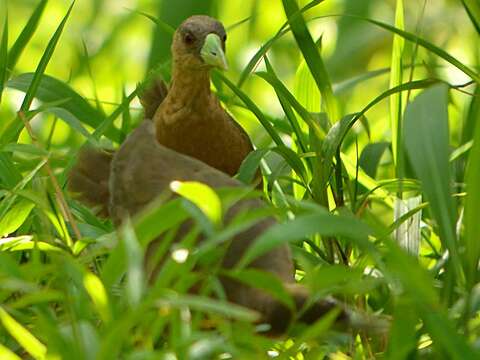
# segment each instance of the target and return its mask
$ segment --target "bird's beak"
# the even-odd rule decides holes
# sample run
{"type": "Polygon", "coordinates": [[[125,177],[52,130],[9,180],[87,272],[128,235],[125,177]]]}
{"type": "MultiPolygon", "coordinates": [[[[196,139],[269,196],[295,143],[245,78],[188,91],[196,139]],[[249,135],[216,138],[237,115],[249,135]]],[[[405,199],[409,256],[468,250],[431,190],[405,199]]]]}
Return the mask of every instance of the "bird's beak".
{"type": "Polygon", "coordinates": [[[218,35],[212,33],[207,35],[203,46],[201,50],[200,55],[206,64],[211,65],[209,66],[217,67],[223,70],[228,70],[228,65],[222,45],[222,41],[218,35]]]}

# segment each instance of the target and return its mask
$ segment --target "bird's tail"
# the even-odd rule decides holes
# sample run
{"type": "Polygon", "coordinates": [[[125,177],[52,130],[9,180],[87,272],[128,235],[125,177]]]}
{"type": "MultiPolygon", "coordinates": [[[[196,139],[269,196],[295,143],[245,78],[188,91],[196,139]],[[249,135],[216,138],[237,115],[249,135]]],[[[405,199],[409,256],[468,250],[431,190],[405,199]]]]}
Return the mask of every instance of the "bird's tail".
{"type": "Polygon", "coordinates": [[[293,319],[294,320],[308,325],[313,324],[332,311],[338,310],[334,323],[334,327],[344,331],[361,332],[376,336],[385,337],[388,333],[390,327],[390,323],[388,319],[384,317],[369,315],[353,310],[346,305],[335,299],[329,297],[316,300],[312,302],[309,290],[301,284],[292,283],[283,285],[294,301],[296,313],[295,317],[287,307],[278,301],[272,301],[269,306],[268,316],[265,320],[271,325],[271,334],[275,335],[284,333],[293,319]]]}
{"type": "Polygon", "coordinates": [[[113,157],[113,152],[102,149],[99,149],[86,146],[79,151],[78,159],[75,165],[71,170],[69,174],[68,185],[68,189],[83,203],[96,209],[99,215],[106,217],[108,216],[109,200],[110,197],[109,188],[110,164],[113,157]]]}

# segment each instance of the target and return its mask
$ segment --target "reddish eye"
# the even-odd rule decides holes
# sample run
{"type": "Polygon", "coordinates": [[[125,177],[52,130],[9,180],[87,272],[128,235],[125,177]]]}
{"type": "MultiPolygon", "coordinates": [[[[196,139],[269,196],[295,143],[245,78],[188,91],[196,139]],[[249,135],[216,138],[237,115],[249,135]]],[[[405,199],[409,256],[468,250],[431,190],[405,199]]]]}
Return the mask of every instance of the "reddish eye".
{"type": "Polygon", "coordinates": [[[194,35],[190,33],[186,33],[184,36],[184,42],[189,45],[193,44],[195,40],[195,39],[194,35]]]}

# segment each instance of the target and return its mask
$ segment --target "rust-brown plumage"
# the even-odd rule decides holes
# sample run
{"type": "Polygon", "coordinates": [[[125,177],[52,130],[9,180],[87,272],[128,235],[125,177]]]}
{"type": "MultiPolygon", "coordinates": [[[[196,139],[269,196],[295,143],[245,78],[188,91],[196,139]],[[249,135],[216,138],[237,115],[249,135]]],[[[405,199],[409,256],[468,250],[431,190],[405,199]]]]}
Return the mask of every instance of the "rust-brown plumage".
{"type": "MultiPolygon", "coordinates": [[[[81,199],[89,204],[95,203],[108,212],[117,225],[127,216],[134,216],[161,194],[173,196],[169,189],[171,181],[199,181],[214,188],[242,186],[239,182],[231,178],[238,170],[242,161],[253,148],[244,130],[226,113],[210,90],[209,72],[211,68],[199,54],[210,33],[221,39],[221,45],[224,49],[225,31],[219,21],[203,16],[195,16],[185,21],[176,32],[172,46],[173,62],[173,78],[169,89],[161,82],[157,82],[144,93],[142,100],[147,118],[153,117],[153,122],[148,119],[133,131],[112,159],[112,155],[89,149],[82,150],[77,164],[70,174],[70,190],[81,194],[81,199]],[[95,173],[96,164],[102,164],[102,173],[95,173]],[[100,185],[101,189],[94,190],[95,185],[100,185]]],[[[285,306],[264,292],[222,278],[228,300],[259,311],[262,315],[262,320],[272,325],[273,333],[284,332],[294,315],[285,306]]],[[[278,277],[291,295],[298,311],[306,304],[309,295],[307,289],[294,283],[292,259],[288,245],[282,245],[254,261],[250,266],[270,273],[278,277]]],[[[276,222],[270,217],[236,235],[231,241],[223,262],[225,268],[232,268],[253,241],[276,222]]],[[[337,321],[348,326],[353,325],[350,313],[346,308],[332,300],[321,300],[314,303],[302,316],[300,320],[311,323],[333,308],[338,306],[342,309],[337,321]]],[[[226,224],[239,212],[248,211],[264,206],[262,200],[241,200],[224,215],[226,224]]],[[[157,265],[151,263],[149,256],[162,240],[161,236],[152,243],[146,253],[146,263],[151,270],[157,265]]],[[[192,224],[184,223],[183,230],[187,230],[192,224]]]]}

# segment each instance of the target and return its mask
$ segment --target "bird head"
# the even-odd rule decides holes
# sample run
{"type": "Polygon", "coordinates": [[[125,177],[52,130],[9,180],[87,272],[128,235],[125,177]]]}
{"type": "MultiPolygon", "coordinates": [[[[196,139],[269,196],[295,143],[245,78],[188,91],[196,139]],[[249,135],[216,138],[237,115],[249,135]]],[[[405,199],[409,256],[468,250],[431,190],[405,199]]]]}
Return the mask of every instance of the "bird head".
{"type": "Polygon", "coordinates": [[[213,68],[219,68],[223,70],[227,70],[228,66],[225,54],[226,31],[222,23],[208,16],[197,15],[189,18],[181,24],[175,33],[172,46],[172,54],[175,64],[185,70],[207,70],[213,68]]]}

